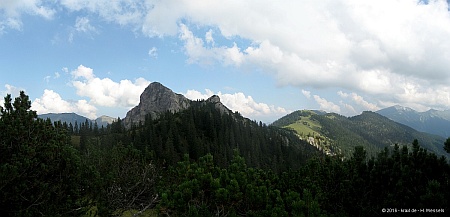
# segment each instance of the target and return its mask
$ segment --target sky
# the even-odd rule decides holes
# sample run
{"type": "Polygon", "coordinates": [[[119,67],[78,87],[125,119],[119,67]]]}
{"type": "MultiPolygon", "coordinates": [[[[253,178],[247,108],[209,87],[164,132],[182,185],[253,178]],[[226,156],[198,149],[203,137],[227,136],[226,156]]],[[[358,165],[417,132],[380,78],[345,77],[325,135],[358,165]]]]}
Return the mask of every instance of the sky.
{"type": "Polygon", "coordinates": [[[140,95],[149,83],[157,81],[190,99],[205,99],[214,94],[218,95],[224,105],[250,119],[269,123],[293,111],[304,109],[317,109],[349,116],[357,115],[364,111],[374,111],[398,104],[421,111],[430,109],[450,110],[450,15],[448,1],[388,0],[369,1],[353,0],[246,0],[113,0],[0,0],[0,94],[16,96],[23,89],[32,102],[32,109],[40,114],[74,112],[92,119],[104,115],[124,118],[127,111],[138,104],[140,95]]]}

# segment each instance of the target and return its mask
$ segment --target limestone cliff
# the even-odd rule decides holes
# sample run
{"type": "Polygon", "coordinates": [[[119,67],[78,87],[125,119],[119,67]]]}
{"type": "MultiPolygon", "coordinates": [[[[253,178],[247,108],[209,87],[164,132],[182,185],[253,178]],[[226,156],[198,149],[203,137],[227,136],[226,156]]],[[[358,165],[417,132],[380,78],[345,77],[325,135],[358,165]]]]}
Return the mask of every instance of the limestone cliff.
{"type": "Polygon", "coordinates": [[[137,124],[140,121],[144,122],[146,114],[151,114],[153,119],[158,117],[162,113],[167,111],[176,112],[183,110],[189,107],[191,103],[191,101],[182,95],[174,92],[168,88],[157,82],[153,82],[144,90],[140,97],[140,101],[139,105],[128,111],[126,116],[124,122],[126,128],[130,128],[133,122],[137,124]]]}
{"type": "Polygon", "coordinates": [[[220,111],[221,114],[231,114],[232,112],[231,110],[226,107],[226,106],[221,103],[219,96],[215,95],[213,95],[204,102],[209,103],[210,103],[214,104],[216,109],[220,111]]]}

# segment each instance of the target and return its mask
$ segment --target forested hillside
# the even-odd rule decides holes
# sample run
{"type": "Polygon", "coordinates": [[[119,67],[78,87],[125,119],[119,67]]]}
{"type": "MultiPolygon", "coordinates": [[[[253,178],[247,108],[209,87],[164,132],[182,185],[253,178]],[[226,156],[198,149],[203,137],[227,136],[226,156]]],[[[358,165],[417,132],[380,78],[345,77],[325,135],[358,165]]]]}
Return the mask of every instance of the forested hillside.
{"type": "Polygon", "coordinates": [[[435,135],[419,132],[407,126],[395,122],[385,117],[373,112],[364,112],[360,115],[348,118],[338,114],[332,113],[317,113],[313,111],[297,111],[279,119],[271,125],[295,130],[300,137],[307,138],[313,138],[313,141],[321,145],[324,150],[331,149],[333,154],[339,154],[345,157],[350,157],[353,151],[356,146],[362,146],[367,150],[368,154],[372,156],[384,149],[384,147],[392,147],[396,144],[401,146],[405,145],[410,146],[412,140],[418,139],[423,147],[432,152],[438,155],[450,156],[443,149],[444,138],[435,135]]]}
{"type": "MultiPolygon", "coordinates": [[[[77,130],[69,128],[67,124],[37,118],[36,112],[30,110],[31,102],[23,92],[12,102],[10,95],[6,95],[4,105],[0,109],[0,199],[2,216],[186,216],[377,216],[387,212],[398,215],[416,212],[421,215],[443,215],[449,210],[450,186],[450,166],[444,157],[438,157],[422,148],[416,139],[408,146],[395,146],[391,149],[385,148],[374,157],[369,157],[363,146],[356,146],[351,156],[344,160],[338,156],[326,156],[299,139],[293,132],[251,121],[236,113],[221,113],[214,104],[201,101],[193,102],[189,108],[175,113],[167,112],[154,119],[148,115],[144,122],[137,123],[127,130],[120,119],[105,128],[95,128],[90,124],[81,123],[77,130]]],[[[446,151],[450,150],[450,139],[445,143],[446,151]]]]}
{"type": "Polygon", "coordinates": [[[125,129],[120,119],[109,127],[102,133],[97,134],[87,126],[82,125],[80,131],[73,134],[80,136],[80,148],[84,150],[87,144],[105,146],[120,142],[123,145],[130,145],[142,151],[148,150],[150,154],[169,165],[174,165],[183,158],[184,154],[188,154],[193,161],[208,153],[213,155],[217,164],[221,166],[227,166],[233,155],[233,150],[237,149],[245,158],[248,165],[256,168],[269,169],[278,172],[299,168],[308,158],[320,154],[317,150],[288,130],[267,126],[261,122],[257,123],[241,116],[237,113],[221,113],[213,104],[203,101],[192,102],[190,107],[177,113],[167,112],[160,114],[159,118],[154,119],[148,114],[145,121],[131,126],[129,130],[125,129]]]}

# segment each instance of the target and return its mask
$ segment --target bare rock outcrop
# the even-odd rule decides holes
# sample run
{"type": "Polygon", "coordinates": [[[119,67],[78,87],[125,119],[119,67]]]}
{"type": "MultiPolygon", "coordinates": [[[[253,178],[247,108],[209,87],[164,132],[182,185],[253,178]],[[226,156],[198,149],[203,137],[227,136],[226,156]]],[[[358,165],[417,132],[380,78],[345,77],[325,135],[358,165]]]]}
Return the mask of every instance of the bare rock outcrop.
{"type": "Polygon", "coordinates": [[[219,96],[215,95],[213,95],[204,102],[209,103],[210,103],[214,104],[215,108],[220,111],[221,114],[231,114],[232,112],[231,110],[226,107],[226,106],[221,103],[220,98],[219,96]]]}
{"type": "Polygon", "coordinates": [[[129,129],[133,123],[137,124],[140,121],[144,122],[147,114],[151,115],[153,119],[157,118],[162,113],[169,111],[174,113],[186,109],[191,105],[191,101],[182,95],[175,93],[171,90],[158,82],[152,82],[144,91],[140,97],[140,101],[139,105],[128,111],[126,116],[124,120],[125,127],[129,129]]]}

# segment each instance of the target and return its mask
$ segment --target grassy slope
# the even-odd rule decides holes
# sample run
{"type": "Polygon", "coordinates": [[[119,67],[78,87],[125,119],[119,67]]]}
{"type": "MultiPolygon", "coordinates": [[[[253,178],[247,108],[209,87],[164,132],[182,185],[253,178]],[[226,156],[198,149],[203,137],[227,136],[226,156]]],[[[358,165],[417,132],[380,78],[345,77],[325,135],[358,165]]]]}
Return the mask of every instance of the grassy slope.
{"type": "Polygon", "coordinates": [[[329,138],[323,134],[322,126],[320,122],[314,118],[317,114],[312,111],[305,110],[301,111],[294,112],[288,119],[290,120],[285,119],[280,122],[274,122],[274,126],[290,129],[294,130],[301,139],[306,140],[309,138],[314,140],[315,145],[321,147],[319,148],[330,154],[338,154],[341,152],[340,149],[335,146],[333,141],[329,138]],[[286,123],[287,125],[282,126],[286,123]]]}
{"type": "Polygon", "coordinates": [[[421,146],[439,155],[444,155],[448,156],[442,149],[443,143],[443,139],[429,134],[418,132],[409,127],[399,124],[373,112],[364,112],[363,114],[349,118],[336,114],[331,113],[327,114],[317,114],[311,111],[304,110],[294,112],[274,122],[272,125],[280,127],[293,129],[301,138],[306,139],[308,135],[314,136],[315,140],[327,145],[330,149],[347,157],[351,156],[355,146],[363,146],[370,156],[379,152],[385,147],[391,147],[395,144],[404,145],[410,145],[414,139],[418,139],[421,146]]]}

